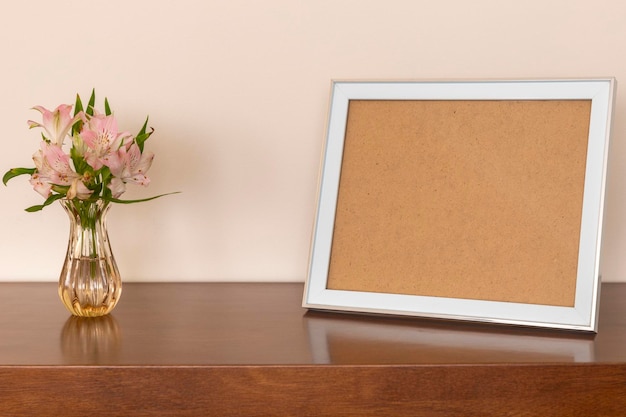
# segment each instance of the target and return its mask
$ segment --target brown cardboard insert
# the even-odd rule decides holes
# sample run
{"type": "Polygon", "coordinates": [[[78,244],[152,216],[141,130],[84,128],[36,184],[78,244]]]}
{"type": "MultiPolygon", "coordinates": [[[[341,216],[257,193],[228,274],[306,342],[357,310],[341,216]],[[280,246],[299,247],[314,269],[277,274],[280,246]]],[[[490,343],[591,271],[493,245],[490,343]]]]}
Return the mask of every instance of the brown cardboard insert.
{"type": "Polygon", "coordinates": [[[591,100],[350,100],[327,284],[328,289],[566,306],[574,306],[591,100]]]}

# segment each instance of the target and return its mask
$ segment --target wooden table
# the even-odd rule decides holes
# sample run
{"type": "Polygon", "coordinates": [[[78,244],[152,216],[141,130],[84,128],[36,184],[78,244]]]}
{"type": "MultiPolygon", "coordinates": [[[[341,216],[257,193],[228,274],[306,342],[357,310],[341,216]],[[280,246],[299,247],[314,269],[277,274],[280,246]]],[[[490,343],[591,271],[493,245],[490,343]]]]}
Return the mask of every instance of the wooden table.
{"type": "Polygon", "coordinates": [[[100,319],[79,319],[68,316],[57,297],[55,283],[1,283],[0,288],[0,416],[337,416],[626,416],[626,284],[603,284],[598,335],[405,318],[373,317],[307,311],[300,307],[303,284],[219,284],[211,283],[125,284],[121,302],[110,316],[100,319]]]}

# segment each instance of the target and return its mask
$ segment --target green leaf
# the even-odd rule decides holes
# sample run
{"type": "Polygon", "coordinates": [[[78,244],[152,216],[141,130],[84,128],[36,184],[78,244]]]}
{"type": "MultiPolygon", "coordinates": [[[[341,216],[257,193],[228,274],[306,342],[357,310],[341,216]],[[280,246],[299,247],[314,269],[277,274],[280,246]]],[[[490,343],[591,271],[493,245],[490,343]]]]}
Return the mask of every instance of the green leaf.
{"type": "Polygon", "coordinates": [[[7,185],[7,182],[11,179],[18,176],[23,175],[31,175],[35,173],[36,172],[36,168],[12,168],[4,174],[2,181],[3,181],[4,185],[7,185]]]}
{"type": "Polygon", "coordinates": [[[143,153],[144,146],[144,142],[151,136],[155,129],[151,128],[149,129],[152,129],[148,132],[146,131],[149,117],[146,117],[146,119],[140,131],[137,135],[135,139],[136,142],[141,152],[143,153]]]}
{"type": "Polygon", "coordinates": [[[86,112],[87,115],[92,116],[93,116],[94,112],[95,100],[95,87],[92,91],[89,101],[88,106],[86,112]]]}
{"type": "Polygon", "coordinates": [[[99,195],[102,189],[102,183],[98,183],[91,189],[93,193],[92,195],[95,196],[99,195]]]}
{"type": "MultiPolygon", "coordinates": [[[[83,111],[83,107],[82,102],[79,95],[77,93],[76,97],[76,101],[75,105],[74,116],[76,116],[79,112],[83,111]]],[[[79,120],[72,125],[72,136],[76,135],[75,134],[79,133],[82,127],[82,122],[83,121],[79,120]]]]}
{"type": "Polygon", "coordinates": [[[110,197],[102,197],[103,200],[116,203],[125,204],[130,204],[149,201],[153,200],[164,196],[181,193],[179,192],[170,192],[172,193],[167,193],[147,198],[142,199],[130,200],[123,200],[110,197]]]}
{"type": "Polygon", "coordinates": [[[70,156],[74,165],[74,167],[77,173],[83,175],[89,167],[83,156],[79,154],[78,150],[73,146],[70,149],[70,156]]]}
{"type": "Polygon", "coordinates": [[[52,191],[56,192],[63,195],[66,195],[69,190],[70,186],[66,186],[53,184],[51,186],[52,191]]]}
{"type": "Polygon", "coordinates": [[[105,115],[108,116],[112,114],[109,103],[107,98],[105,97],[104,105],[105,107],[105,115]]]}
{"type": "Polygon", "coordinates": [[[100,170],[98,175],[101,177],[103,183],[106,183],[109,179],[111,176],[110,168],[106,166],[103,166],[100,170]]]}
{"type": "Polygon", "coordinates": [[[112,198],[112,194],[111,190],[107,187],[103,187],[102,192],[102,199],[105,200],[112,198]]]}
{"type": "Polygon", "coordinates": [[[66,196],[63,194],[52,194],[47,198],[43,204],[39,205],[32,206],[25,209],[25,211],[30,212],[34,212],[42,210],[45,207],[66,196]]]}
{"type": "Polygon", "coordinates": [[[83,107],[82,102],[80,98],[79,94],[76,95],[76,99],[74,115],[75,117],[79,112],[84,110],[83,107]]]}
{"type": "Polygon", "coordinates": [[[149,116],[147,116],[145,121],[142,127],[137,136],[140,136],[145,134],[146,132],[149,116]]]}

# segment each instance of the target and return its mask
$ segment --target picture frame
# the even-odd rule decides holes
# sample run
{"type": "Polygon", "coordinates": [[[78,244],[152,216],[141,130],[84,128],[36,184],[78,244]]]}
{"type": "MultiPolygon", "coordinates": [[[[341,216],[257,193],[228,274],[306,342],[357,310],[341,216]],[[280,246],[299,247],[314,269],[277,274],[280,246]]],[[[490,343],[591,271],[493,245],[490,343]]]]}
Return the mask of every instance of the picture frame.
{"type": "Polygon", "coordinates": [[[323,150],[316,215],[302,305],[307,309],[408,316],[596,332],[600,282],[600,255],[608,155],[616,82],[615,78],[577,79],[449,81],[332,81],[326,142],[323,150]]]}

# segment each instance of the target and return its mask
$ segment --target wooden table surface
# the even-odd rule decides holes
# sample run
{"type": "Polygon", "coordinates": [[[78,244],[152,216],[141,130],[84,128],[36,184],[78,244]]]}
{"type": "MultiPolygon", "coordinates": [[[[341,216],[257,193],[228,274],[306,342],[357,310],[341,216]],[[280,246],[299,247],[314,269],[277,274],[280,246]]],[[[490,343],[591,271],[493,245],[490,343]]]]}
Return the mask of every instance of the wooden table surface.
{"type": "Polygon", "coordinates": [[[304,310],[301,306],[303,284],[176,283],[158,284],[125,283],[121,301],[111,315],[98,319],[71,318],[59,301],[54,283],[0,283],[0,416],[170,415],[183,416],[271,416],[275,415],[322,416],[626,416],[626,284],[602,284],[598,335],[582,333],[393,317],[373,317],[304,310]]]}

